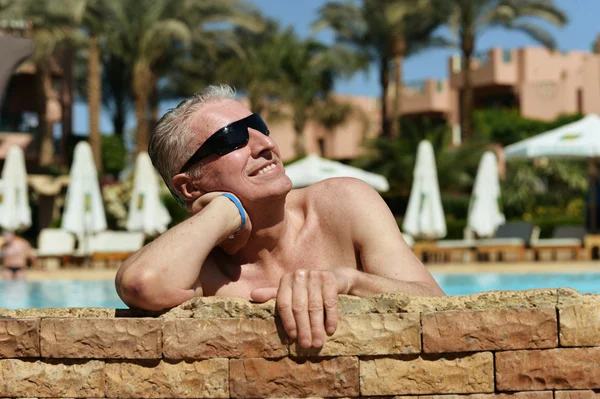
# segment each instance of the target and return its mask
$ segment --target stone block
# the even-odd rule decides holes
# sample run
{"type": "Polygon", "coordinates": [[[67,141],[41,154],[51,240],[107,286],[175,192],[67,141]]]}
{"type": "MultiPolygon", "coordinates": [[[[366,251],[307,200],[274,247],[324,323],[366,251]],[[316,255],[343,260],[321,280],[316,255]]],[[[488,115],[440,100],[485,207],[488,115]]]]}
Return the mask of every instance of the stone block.
{"type": "Polygon", "coordinates": [[[266,319],[212,319],[208,320],[196,319],[167,319],[164,324],[163,331],[164,342],[163,349],[165,358],[176,359],[199,359],[220,357],[224,358],[253,357],[269,358],[286,356],[289,352],[285,334],[280,332],[274,318],[266,319]]]}
{"type": "Polygon", "coordinates": [[[177,362],[153,361],[124,362],[107,364],[106,371],[106,396],[110,398],[229,398],[229,376],[227,359],[212,359],[201,361],[183,361],[177,362]]]}
{"type": "Polygon", "coordinates": [[[429,353],[522,349],[553,348],[558,346],[558,325],[555,307],[539,309],[495,309],[476,311],[457,311],[422,314],[423,342],[423,351],[429,353]]]}
{"type": "Polygon", "coordinates": [[[115,359],[155,359],[162,357],[162,345],[161,332],[162,320],[156,319],[133,319],[50,318],[41,320],[41,356],[53,358],[92,358],[115,359]]]}
{"type": "Polygon", "coordinates": [[[361,396],[406,395],[478,393],[494,392],[494,374],[493,355],[489,352],[481,352],[470,355],[442,357],[429,355],[421,356],[401,356],[393,358],[378,358],[361,360],[360,365],[361,396]]]}
{"type": "Polygon", "coordinates": [[[329,359],[309,359],[295,360],[288,358],[283,358],[279,360],[272,360],[256,358],[252,359],[230,359],[230,389],[232,398],[254,398],[315,397],[354,397],[359,396],[359,366],[358,359],[354,357],[340,357],[329,359]]]}
{"type": "Polygon", "coordinates": [[[332,336],[326,337],[323,348],[317,349],[303,349],[295,342],[290,349],[292,355],[301,356],[341,356],[364,355],[378,355],[419,353],[421,348],[421,331],[419,314],[412,313],[410,314],[376,314],[354,315],[343,315],[338,324],[338,328],[332,336]]]}
{"type": "Polygon", "coordinates": [[[503,391],[591,389],[600,388],[600,368],[597,361],[600,357],[600,347],[594,348],[564,348],[541,350],[515,351],[499,352],[495,353],[496,363],[496,386],[498,390],[503,391]]]}
{"type": "Polygon", "coordinates": [[[39,319],[0,319],[0,358],[36,357],[40,356],[39,334],[39,319]]]}

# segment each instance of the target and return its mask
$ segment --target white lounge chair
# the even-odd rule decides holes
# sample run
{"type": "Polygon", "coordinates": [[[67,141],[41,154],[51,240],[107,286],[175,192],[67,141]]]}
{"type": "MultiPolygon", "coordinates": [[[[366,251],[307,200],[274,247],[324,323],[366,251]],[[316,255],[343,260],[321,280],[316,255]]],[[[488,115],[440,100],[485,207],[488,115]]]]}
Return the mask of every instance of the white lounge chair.
{"type": "Polygon", "coordinates": [[[53,264],[57,262],[60,265],[66,266],[68,262],[68,257],[73,254],[75,247],[75,238],[71,233],[61,229],[51,228],[46,228],[41,230],[37,242],[37,248],[36,255],[42,268],[46,266],[48,260],[54,260],[53,264]]]}
{"type": "Polygon", "coordinates": [[[142,248],[144,241],[144,234],[140,232],[112,231],[105,231],[90,237],[89,248],[93,262],[99,261],[110,264],[121,262],[129,257],[133,253],[142,248]]]}

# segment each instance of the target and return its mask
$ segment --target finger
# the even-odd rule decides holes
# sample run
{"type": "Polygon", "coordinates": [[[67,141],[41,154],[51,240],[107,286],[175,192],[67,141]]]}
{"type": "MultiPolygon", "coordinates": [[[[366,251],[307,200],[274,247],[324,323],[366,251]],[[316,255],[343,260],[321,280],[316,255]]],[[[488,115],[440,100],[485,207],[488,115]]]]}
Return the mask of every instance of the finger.
{"type": "Polygon", "coordinates": [[[289,337],[294,341],[297,337],[297,328],[292,308],[292,277],[290,274],[286,274],[281,278],[277,296],[276,304],[278,312],[282,322],[284,329],[289,337]]]}
{"type": "Polygon", "coordinates": [[[332,276],[327,278],[324,284],[322,292],[323,298],[323,303],[325,310],[325,328],[328,335],[332,335],[336,331],[339,320],[338,291],[337,282],[334,276],[332,276]]]}
{"type": "Polygon", "coordinates": [[[323,346],[325,335],[324,320],[323,301],[322,288],[323,290],[322,278],[319,272],[309,272],[308,283],[308,306],[309,316],[311,327],[312,343],[312,347],[319,348],[323,346]]]}
{"type": "Polygon", "coordinates": [[[292,309],[296,325],[298,337],[298,342],[302,348],[308,348],[312,346],[311,335],[311,329],[308,311],[307,284],[306,270],[298,270],[293,274],[292,291],[292,309]]]}
{"type": "Polygon", "coordinates": [[[278,289],[274,287],[262,287],[264,288],[260,288],[254,289],[251,293],[251,299],[256,302],[261,302],[259,303],[265,302],[271,299],[276,298],[278,291],[278,289]]]}

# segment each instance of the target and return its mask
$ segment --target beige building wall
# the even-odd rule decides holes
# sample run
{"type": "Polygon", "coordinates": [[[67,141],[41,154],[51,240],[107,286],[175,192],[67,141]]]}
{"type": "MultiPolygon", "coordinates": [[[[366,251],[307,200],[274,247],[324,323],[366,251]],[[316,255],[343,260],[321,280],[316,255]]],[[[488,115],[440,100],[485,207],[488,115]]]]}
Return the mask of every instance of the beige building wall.
{"type": "MultiPolygon", "coordinates": [[[[519,49],[492,48],[484,56],[476,57],[473,64],[473,86],[479,100],[500,93],[513,93],[522,117],[540,120],[552,120],[562,114],[588,113],[600,113],[600,54],[578,51],[563,53],[538,47],[527,47],[519,49]]],[[[378,136],[380,127],[380,99],[375,97],[338,96],[338,100],[351,103],[355,110],[351,117],[342,125],[330,130],[314,122],[308,123],[303,134],[306,151],[334,159],[352,159],[365,153],[364,140],[378,136]]],[[[460,141],[459,123],[460,119],[460,90],[463,84],[460,69],[460,59],[455,56],[448,60],[449,77],[443,80],[429,79],[417,82],[406,82],[403,88],[402,115],[427,115],[445,119],[453,128],[453,142],[457,145],[460,141]]],[[[268,114],[266,119],[279,146],[284,160],[296,158],[294,147],[296,136],[290,119],[269,120],[268,114]]],[[[390,94],[389,107],[393,110],[393,102],[390,94]]],[[[391,85],[389,92],[393,93],[395,88],[391,85]]],[[[600,52],[600,40],[597,45],[600,52]]]]}

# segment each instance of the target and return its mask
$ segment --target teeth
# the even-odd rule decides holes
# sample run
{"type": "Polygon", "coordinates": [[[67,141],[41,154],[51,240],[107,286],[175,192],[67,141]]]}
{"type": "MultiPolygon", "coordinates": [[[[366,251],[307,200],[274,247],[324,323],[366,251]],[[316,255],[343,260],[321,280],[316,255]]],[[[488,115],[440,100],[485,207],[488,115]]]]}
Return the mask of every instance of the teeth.
{"type": "Polygon", "coordinates": [[[263,174],[276,167],[276,165],[274,164],[272,164],[265,167],[260,170],[259,170],[258,174],[263,174]]]}

